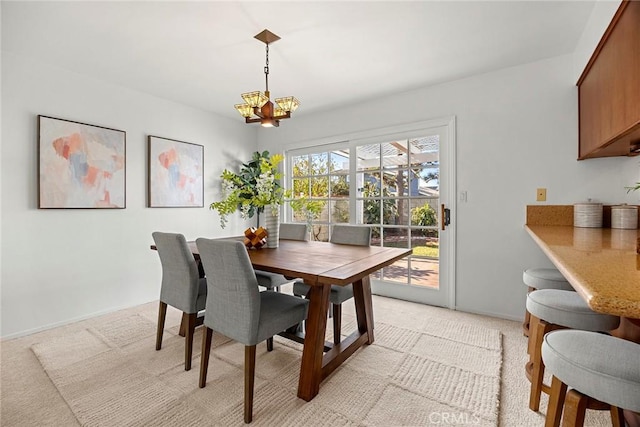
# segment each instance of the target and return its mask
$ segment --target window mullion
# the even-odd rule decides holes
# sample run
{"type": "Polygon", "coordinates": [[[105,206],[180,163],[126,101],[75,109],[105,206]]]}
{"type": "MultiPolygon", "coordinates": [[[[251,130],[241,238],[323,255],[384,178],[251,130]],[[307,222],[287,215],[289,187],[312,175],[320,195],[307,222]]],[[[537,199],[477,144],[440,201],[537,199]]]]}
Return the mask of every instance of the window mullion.
{"type": "Polygon", "coordinates": [[[349,224],[357,224],[356,220],[359,216],[357,211],[358,209],[357,196],[358,196],[357,169],[356,148],[352,145],[349,150],[349,224]]]}

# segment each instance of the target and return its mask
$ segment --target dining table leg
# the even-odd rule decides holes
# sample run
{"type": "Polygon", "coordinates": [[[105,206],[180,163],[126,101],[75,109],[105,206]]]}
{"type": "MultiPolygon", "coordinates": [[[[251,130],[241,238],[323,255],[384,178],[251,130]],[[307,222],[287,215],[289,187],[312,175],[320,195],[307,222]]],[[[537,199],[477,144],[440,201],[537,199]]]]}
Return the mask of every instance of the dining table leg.
{"type": "Polygon", "coordinates": [[[369,276],[365,276],[364,278],[353,283],[353,289],[358,329],[361,334],[367,333],[367,344],[372,344],[374,341],[374,331],[373,310],[371,289],[369,276]]]}
{"type": "Polygon", "coordinates": [[[302,356],[298,390],[298,396],[306,401],[310,401],[318,394],[320,383],[322,380],[322,372],[323,354],[326,330],[327,315],[331,285],[326,285],[306,283],[310,285],[310,289],[307,295],[309,302],[308,316],[306,322],[306,332],[302,356]]]}

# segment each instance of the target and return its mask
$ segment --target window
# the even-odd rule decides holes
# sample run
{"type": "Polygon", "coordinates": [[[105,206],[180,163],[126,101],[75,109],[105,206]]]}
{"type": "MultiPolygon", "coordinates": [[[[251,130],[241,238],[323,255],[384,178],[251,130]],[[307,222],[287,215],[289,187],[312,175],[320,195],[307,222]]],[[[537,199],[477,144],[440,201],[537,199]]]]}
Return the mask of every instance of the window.
{"type": "MultiPolygon", "coordinates": [[[[323,209],[319,218],[313,222],[313,239],[320,241],[329,241],[329,225],[337,223],[350,223],[350,182],[349,149],[343,149],[333,150],[310,152],[305,154],[293,155],[289,157],[290,170],[288,175],[291,179],[289,188],[293,190],[294,197],[310,197],[323,203],[323,209]]],[[[305,221],[301,214],[293,214],[293,220],[300,223],[305,221]]]]}

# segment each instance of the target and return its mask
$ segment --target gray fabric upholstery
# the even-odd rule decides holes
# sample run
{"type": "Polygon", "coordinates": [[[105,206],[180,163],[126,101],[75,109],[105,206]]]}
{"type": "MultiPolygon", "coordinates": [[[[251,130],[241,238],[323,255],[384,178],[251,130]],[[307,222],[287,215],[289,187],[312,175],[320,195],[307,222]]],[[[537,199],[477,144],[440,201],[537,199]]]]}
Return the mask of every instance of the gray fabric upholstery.
{"type": "Polygon", "coordinates": [[[333,225],[330,241],[331,243],[348,245],[363,246],[369,246],[371,239],[371,228],[367,226],[341,225],[333,225]]]}
{"type": "Polygon", "coordinates": [[[590,309],[586,302],[575,292],[551,289],[544,289],[531,292],[527,295],[526,308],[531,314],[549,323],[576,329],[591,331],[609,331],[617,328],[619,324],[619,317],[596,312],[590,309]]]}
{"type": "MultiPolygon", "coordinates": [[[[281,223],[279,231],[279,240],[291,240],[306,241],[308,237],[308,232],[306,224],[294,223],[281,223]]],[[[291,281],[290,279],[286,279],[283,275],[259,270],[255,270],[257,280],[259,285],[268,289],[276,288],[291,281]]]]}
{"type": "Polygon", "coordinates": [[[207,287],[205,278],[200,279],[197,264],[187,243],[185,238],[182,234],[154,232],[152,234],[162,265],[162,277],[160,301],[172,306],[186,313],[196,313],[205,308],[207,287]]]}
{"type": "Polygon", "coordinates": [[[260,293],[260,305],[261,309],[260,314],[256,342],[260,342],[290,327],[299,323],[307,318],[308,306],[308,301],[291,295],[265,291],[260,293]]]}
{"type": "Polygon", "coordinates": [[[542,347],[542,357],[547,370],[564,383],[586,395],[614,406],[634,411],[640,411],[640,344],[599,333],[573,330],[559,330],[546,334],[542,347]]]}
{"type": "Polygon", "coordinates": [[[289,240],[306,241],[308,238],[309,230],[308,232],[306,224],[300,223],[281,223],[279,231],[279,240],[289,240]]]}
{"type": "Polygon", "coordinates": [[[216,240],[199,238],[196,242],[207,277],[208,290],[204,325],[245,345],[251,346],[292,326],[307,318],[308,301],[289,295],[272,292],[259,293],[258,284],[246,248],[242,242],[231,240],[216,240]]]}
{"type": "MultiPolygon", "coordinates": [[[[330,242],[336,244],[360,246],[369,246],[371,239],[371,228],[367,226],[339,225],[334,225],[331,234],[330,242]]],[[[345,301],[353,297],[353,286],[350,284],[345,286],[331,285],[330,302],[337,305],[341,304],[345,301]]],[[[310,287],[301,281],[295,281],[293,289],[294,295],[306,296],[310,287]]]]}
{"type": "Polygon", "coordinates": [[[556,289],[572,291],[574,290],[567,280],[560,272],[560,271],[554,268],[530,268],[523,271],[523,281],[525,285],[537,289],[556,289]]]}
{"type": "Polygon", "coordinates": [[[287,283],[292,281],[288,279],[282,275],[277,273],[268,272],[260,270],[255,270],[256,278],[258,282],[258,285],[266,288],[271,290],[287,283]]]}
{"type": "MultiPolygon", "coordinates": [[[[330,304],[341,304],[345,301],[353,297],[353,289],[352,284],[348,284],[350,285],[342,286],[332,285],[330,293],[330,304]]],[[[293,288],[293,295],[305,296],[311,288],[302,281],[295,281],[293,288]]]]}

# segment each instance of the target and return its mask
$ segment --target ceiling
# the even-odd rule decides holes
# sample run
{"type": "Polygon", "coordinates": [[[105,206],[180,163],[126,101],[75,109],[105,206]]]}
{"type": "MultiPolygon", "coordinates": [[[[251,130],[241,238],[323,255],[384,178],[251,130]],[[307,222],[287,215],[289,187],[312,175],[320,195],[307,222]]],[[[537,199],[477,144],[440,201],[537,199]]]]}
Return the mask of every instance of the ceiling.
{"type": "Polygon", "coordinates": [[[252,37],[266,28],[282,38],[270,46],[270,69],[269,82],[272,98],[294,95],[302,102],[294,117],[365,101],[373,101],[382,96],[573,52],[594,6],[594,1],[520,1],[362,2],[358,1],[234,2],[152,2],[12,2],[2,1],[2,50],[32,57],[69,70],[242,121],[232,105],[242,102],[240,93],[264,89],[265,45],[252,37]]]}

